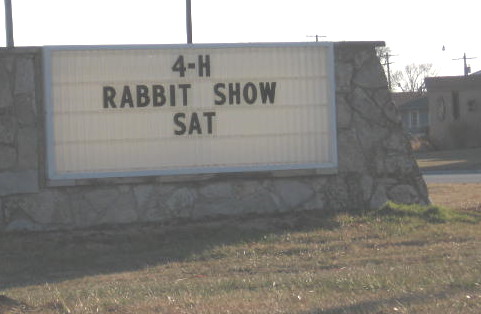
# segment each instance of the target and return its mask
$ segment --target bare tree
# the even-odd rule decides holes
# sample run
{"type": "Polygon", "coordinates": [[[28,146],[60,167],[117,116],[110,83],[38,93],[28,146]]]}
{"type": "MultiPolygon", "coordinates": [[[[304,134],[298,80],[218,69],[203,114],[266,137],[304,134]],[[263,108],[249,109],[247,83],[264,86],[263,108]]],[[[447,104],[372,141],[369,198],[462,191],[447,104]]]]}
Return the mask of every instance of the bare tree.
{"type": "Polygon", "coordinates": [[[391,54],[391,50],[389,47],[385,46],[379,46],[381,47],[376,47],[376,54],[379,59],[381,64],[384,66],[386,65],[386,57],[391,54]]]}
{"type": "Polygon", "coordinates": [[[424,81],[425,78],[431,76],[435,76],[435,72],[432,68],[432,64],[412,64],[405,66],[404,71],[398,71],[394,72],[391,78],[393,85],[398,87],[404,92],[415,92],[422,93],[426,92],[426,89],[424,81]]]}

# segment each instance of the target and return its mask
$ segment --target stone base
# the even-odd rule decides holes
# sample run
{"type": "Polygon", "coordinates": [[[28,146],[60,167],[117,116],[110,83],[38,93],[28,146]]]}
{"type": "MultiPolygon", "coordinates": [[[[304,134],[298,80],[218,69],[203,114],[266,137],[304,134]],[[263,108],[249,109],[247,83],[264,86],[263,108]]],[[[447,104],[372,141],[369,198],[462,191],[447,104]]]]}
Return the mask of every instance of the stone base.
{"type": "Polygon", "coordinates": [[[39,115],[43,110],[38,91],[41,90],[40,51],[36,49],[0,50],[0,231],[66,229],[87,227],[104,224],[161,221],[182,218],[195,219],[218,215],[241,215],[249,213],[273,213],[304,210],[332,211],[337,210],[363,210],[380,207],[388,200],[403,203],[429,204],[427,189],[412,154],[408,139],[403,133],[400,120],[388,89],[385,75],[373,48],[381,43],[347,43],[335,43],[336,99],[337,114],[338,168],[335,174],[317,174],[312,171],[273,173],[205,175],[171,178],[160,177],[140,178],[125,178],[55,182],[45,180],[43,116],[39,115]]]}

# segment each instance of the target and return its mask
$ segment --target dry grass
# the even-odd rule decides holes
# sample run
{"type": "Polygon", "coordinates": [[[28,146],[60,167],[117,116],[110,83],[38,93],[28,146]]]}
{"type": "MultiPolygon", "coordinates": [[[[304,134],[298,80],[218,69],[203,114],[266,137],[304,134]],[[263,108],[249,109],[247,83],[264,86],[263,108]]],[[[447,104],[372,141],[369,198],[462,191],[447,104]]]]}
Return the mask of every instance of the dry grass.
{"type": "MultiPolygon", "coordinates": [[[[472,212],[439,224],[410,208],[408,216],[386,212],[357,214],[341,213],[306,213],[224,219],[200,223],[185,222],[177,224],[132,226],[120,229],[111,228],[63,233],[17,234],[3,235],[0,241],[0,312],[15,313],[92,313],[96,312],[139,313],[157,312],[164,313],[408,313],[416,312],[439,313],[481,313],[481,231],[479,214],[472,212]]],[[[446,192],[439,188],[434,194],[446,192]]]]}
{"type": "Polygon", "coordinates": [[[481,183],[434,183],[428,185],[431,201],[435,204],[461,210],[471,210],[481,212],[481,183]]]}

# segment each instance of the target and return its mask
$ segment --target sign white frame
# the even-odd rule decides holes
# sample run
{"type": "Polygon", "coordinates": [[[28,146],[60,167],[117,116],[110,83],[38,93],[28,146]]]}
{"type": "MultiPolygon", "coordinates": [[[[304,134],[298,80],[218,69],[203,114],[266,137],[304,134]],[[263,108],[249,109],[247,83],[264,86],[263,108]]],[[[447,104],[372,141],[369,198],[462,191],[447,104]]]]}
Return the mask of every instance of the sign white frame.
{"type": "Polygon", "coordinates": [[[43,46],[44,98],[46,121],[47,175],[49,180],[65,180],[99,178],[126,177],[161,176],[224,173],[255,172],[263,172],[308,169],[312,169],[319,173],[335,173],[338,167],[336,125],[335,87],[334,54],[333,42],[310,42],[308,43],[260,43],[238,44],[220,44],[166,45],[98,46],[43,46]],[[319,163],[281,164],[272,165],[267,162],[263,165],[222,167],[187,167],[180,169],[137,170],[94,172],[58,172],[55,152],[54,107],[52,93],[52,52],[62,50],[128,50],[151,49],[180,49],[212,48],[279,47],[295,47],[297,46],[315,46],[327,48],[327,61],[328,85],[326,89],[328,93],[329,139],[329,162],[319,163]]]}

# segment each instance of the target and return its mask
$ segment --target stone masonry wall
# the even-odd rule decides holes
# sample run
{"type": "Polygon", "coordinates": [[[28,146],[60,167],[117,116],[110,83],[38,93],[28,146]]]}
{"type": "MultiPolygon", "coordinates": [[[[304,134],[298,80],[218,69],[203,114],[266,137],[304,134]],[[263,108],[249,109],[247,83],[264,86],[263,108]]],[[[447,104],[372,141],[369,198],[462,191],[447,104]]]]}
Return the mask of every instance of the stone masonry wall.
{"type": "Polygon", "coordinates": [[[103,224],[161,221],[178,218],[193,219],[216,215],[240,215],[248,213],[270,213],[305,210],[360,210],[379,207],[388,200],[405,203],[429,203],[427,189],[413,157],[407,139],[402,131],[399,116],[392,102],[383,70],[375,53],[375,46],[382,43],[341,42],[335,44],[336,95],[339,167],[336,175],[318,175],[305,171],[240,174],[203,175],[172,177],[158,177],[79,180],[55,184],[45,179],[44,121],[42,96],[41,55],[39,48],[0,49],[0,231],[65,229],[80,228],[103,224]]]}

